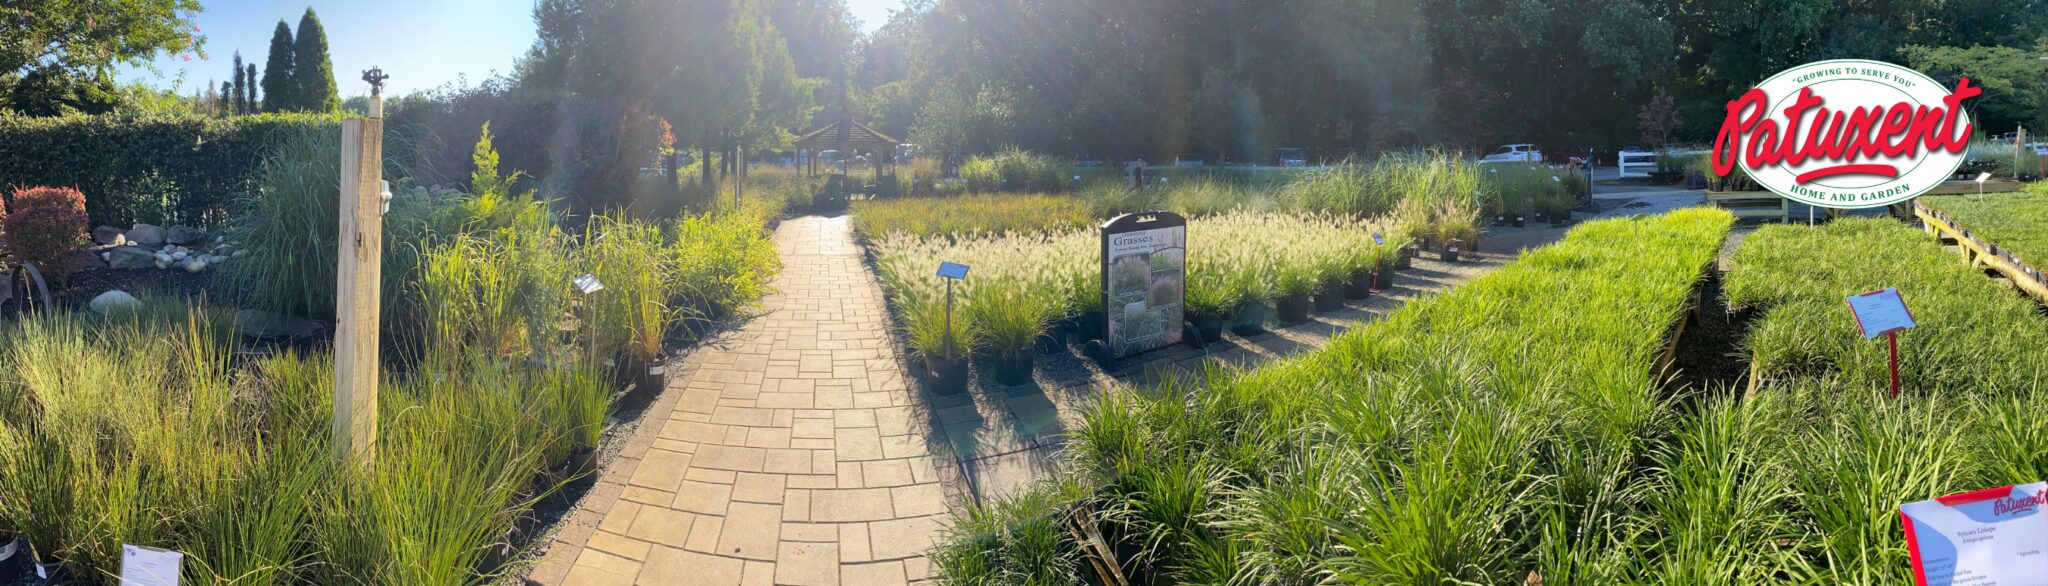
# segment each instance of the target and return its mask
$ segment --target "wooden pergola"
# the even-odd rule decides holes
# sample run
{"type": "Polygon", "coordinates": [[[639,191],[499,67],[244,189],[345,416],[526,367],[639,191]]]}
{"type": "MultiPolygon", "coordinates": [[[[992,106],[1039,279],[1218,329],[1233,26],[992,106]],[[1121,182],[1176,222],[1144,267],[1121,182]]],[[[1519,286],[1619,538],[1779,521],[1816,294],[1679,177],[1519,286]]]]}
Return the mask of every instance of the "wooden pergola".
{"type": "Polygon", "coordinates": [[[903,142],[886,135],[866,125],[846,119],[842,119],[810,130],[796,139],[795,144],[805,155],[807,173],[815,174],[817,163],[815,153],[821,150],[835,149],[839,151],[842,161],[849,159],[856,150],[871,152],[877,175],[881,174],[885,164],[893,167],[896,146],[903,142]]]}

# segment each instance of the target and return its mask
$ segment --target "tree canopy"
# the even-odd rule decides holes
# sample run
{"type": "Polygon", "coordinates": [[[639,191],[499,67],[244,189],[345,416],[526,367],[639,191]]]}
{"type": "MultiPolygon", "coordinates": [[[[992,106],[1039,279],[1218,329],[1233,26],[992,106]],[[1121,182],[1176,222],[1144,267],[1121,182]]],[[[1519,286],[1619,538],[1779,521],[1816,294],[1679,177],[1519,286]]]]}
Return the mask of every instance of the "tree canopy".
{"type": "Polygon", "coordinates": [[[0,7],[0,65],[0,108],[32,115],[55,115],[73,112],[99,113],[111,109],[115,101],[114,66],[124,64],[140,64],[160,53],[198,50],[204,41],[192,28],[189,17],[200,10],[199,0],[105,0],[86,2],[67,0],[14,0],[0,7]]]}

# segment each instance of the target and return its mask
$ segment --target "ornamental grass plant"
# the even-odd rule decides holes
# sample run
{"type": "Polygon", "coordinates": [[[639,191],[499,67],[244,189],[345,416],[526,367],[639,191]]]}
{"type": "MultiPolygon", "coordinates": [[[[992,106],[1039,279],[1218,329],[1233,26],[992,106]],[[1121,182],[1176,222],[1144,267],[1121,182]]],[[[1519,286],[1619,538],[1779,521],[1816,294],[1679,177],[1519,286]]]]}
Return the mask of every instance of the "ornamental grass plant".
{"type": "Polygon", "coordinates": [[[1882,342],[1864,340],[1852,315],[1845,310],[1846,297],[1890,287],[1898,289],[1919,326],[1899,334],[1902,386],[1923,392],[2007,395],[2030,388],[2048,371],[2048,328],[2033,303],[1980,274],[1922,232],[1887,218],[1843,218],[1818,227],[1766,226],[1753,233],[1733,255],[1724,290],[1731,306],[1761,311],[1745,342],[1756,375],[1764,379],[1801,379],[1825,374],[1854,390],[1888,388],[1888,351],[1882,342]]]}
{"type": "Polygon", "coordinates": [[[968,236],[1006,232],[1027,232],[1074,229],[1090,225],[1094,221],[1082,201],[1074,197],[1048,194],[1006,194],[969,195],[941,198],[912,198],[861,200],[852,203],[855,229],[863,236],[872,239],[888,233],[901,232],[921,236],[961,235],[968,236]]]}
{"type": "Polygon", "coordinates": [[[1072,539],[1022,546],[1024,532],[1049,518],[1064,523],[1083,506],[1097,511],[1097,526],[1133,583],[1522,583],[1539,574],[1545,583],[1631,583],[1649,574],[1631,558],[1648,530],[1629,521],[1643,512],[1644,475],[1636,463],[1651,460],[1676,419],[1652,372],[1664,342],[1733,221],[1726,212],[1697,208],[1643,219],[1602,220],[1577,226],[1559,243],[1529,251],[1519,260],[1455,289],[1404,306],[1383,319],[1339,336],[1325,349],[1259,368],[1168,381],[1156,389],[1117,389],[1086,410],[1067,447],[1064,472],[1026,492],[971,508],[933,558],[940,572],[955,583],[1054,581],[1089,570],[1072,539]]]}
{"type": "Polygon", "coordinates": [[[1932,195],[1919,198],[1918,203],[1947,214],[1957,222],[1960,228],[1969,230],[1985,241],[2017,257],[2025,264],[2038,268],[2048,261],[2048,183],[2038,183],[2031,187],[2040,193],[2027,192],[1979,195],[1932,195]]]}

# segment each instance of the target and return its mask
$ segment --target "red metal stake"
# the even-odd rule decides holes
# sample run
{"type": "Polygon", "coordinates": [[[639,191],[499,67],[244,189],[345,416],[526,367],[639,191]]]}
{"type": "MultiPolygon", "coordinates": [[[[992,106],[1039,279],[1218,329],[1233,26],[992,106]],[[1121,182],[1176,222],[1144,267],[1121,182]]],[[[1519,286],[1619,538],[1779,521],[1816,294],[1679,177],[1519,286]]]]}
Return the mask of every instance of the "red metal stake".
{"type": "Polygon", "coordinates": [[[1889,367],[1891,396],[1896,397],[1900,390],[1900,384],[1898,372],[1898,366],[1899,362],[1897,341],[1896,336],[1896,331],[1887,333],[1890,356],[1889,367]]]}

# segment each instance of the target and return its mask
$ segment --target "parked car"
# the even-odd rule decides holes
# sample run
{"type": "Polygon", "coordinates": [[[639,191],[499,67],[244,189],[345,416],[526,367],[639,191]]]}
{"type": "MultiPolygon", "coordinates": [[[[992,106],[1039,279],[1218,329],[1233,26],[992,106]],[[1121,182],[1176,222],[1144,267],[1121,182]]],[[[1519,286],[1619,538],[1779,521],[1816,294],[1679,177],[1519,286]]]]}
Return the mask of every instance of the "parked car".
{"type": "Polygon", "coordinates": [[[1104,165],[1104,160],[1094,154],[1082,153],[1074,156],[1072,160],[1072,164],[1077,167],[1100,167],[1104,165]]]}
{"type": "Polygon", "coordinates": [[[1532,144],[1521,143],[1505,145],[1481,158],[1480,162],[1484,163],[1503,162],[1542,162],[1542,153],[1532,144]]]}
{"type": "Polygon", "coordinates": [[[840,151],[833,149],[819,151],[816,158],[822,163],[830,165],[835,165],[840,163],[842,158],[840,151]]]}
{"type": "Polygon", "coordinates": [[[895,154],[896,162],[901,163],[910,163],[919,153],[919,145],[909,143],[897,144],[895,154]]]}
{"type": "Polygon", "coordinates": [[[1194,169],[1203,167],[1204,163],[1203,159],[1199,155],[1189,154],[1183,154],[1175,157],[1174,163],[1174,167],[1194,169]]]}
{"type": "Polygon", "coordinates": [[[1307,155],[1305,149],[1299,148],[1280,148],[1276,150],[1276,158],[1278,166],[1289,167],[1303,167],[1307,166],[1307,155]]]}

